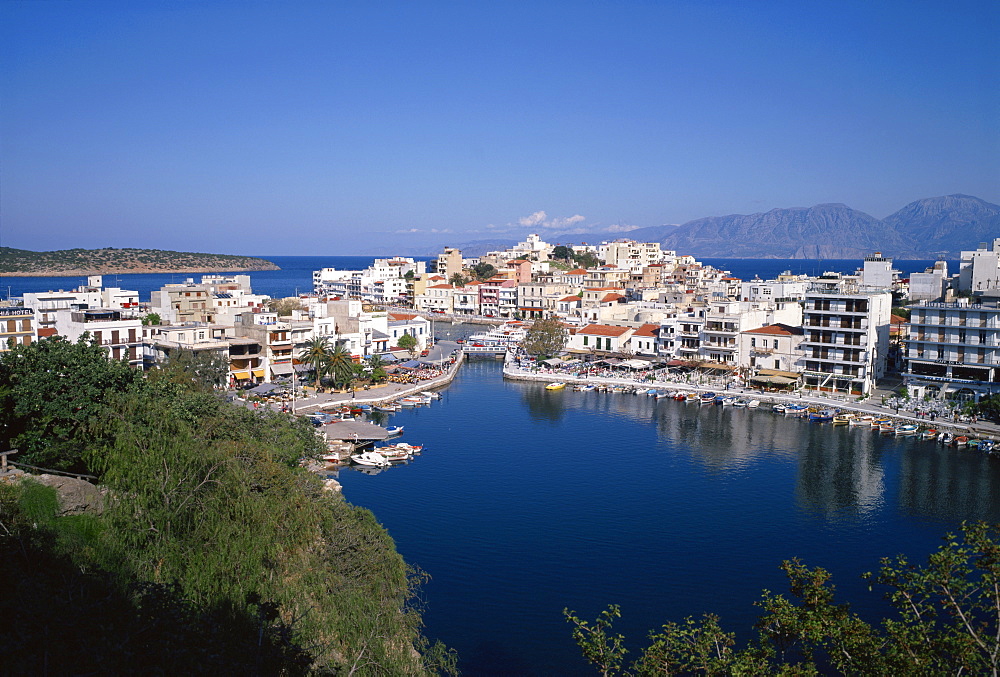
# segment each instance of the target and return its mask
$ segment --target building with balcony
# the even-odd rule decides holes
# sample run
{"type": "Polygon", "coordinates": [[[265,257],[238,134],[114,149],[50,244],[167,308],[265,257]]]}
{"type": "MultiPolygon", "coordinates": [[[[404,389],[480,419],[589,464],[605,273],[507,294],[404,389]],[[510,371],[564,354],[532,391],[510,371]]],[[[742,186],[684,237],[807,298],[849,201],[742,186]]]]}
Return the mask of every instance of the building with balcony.
{"type": "Polygon", "coordinates": [[[0,352],[6,351],[15,346],[21,345],[28,346],[38,338],[35,322],[35,312],[31,307],[2,305],[0,309],[0,352]]]}
{"type": "Polygon", "coordinates": [[[804,338],[803,328],[779,323],[742,331],[739,338],[740,346],[738,353],[739,366],[750,372],[766,370],[794,373],[802,372],[803,365],[803,356],[800,345],[804,338]]]}
{"type": "Polygon", "coordinates": [[[906,376],[905,382],[911,396],[963,400],[976,400],[1000,391],[1000,305],[995,301],[974,304],[965,298],[955,302],[926,302],[912,306],[905,343],[906,376]]]}
{"type": "Polygon", "coordinates": [[[861,394],[869,393],[885,372],[890,344],[889,334],[892,296],[889,291],[862,291],[855,278],[834,279],[828,277],[806,294],[803,315],[804,336],[800,346],[803,353],[803,387],[822,391],[861,394]]]}
{"type": "Polygon", "coordinates": [[[105,348],[112,359],[127,361],[132,367],[143,369],[143,359],[142,325],[140,319],[124,317],[121,310],[99,308],[82,310],[66,309],[56,311],[56,332],[74,343],[85,333],[89,333],[95,342],[105,348]]]}

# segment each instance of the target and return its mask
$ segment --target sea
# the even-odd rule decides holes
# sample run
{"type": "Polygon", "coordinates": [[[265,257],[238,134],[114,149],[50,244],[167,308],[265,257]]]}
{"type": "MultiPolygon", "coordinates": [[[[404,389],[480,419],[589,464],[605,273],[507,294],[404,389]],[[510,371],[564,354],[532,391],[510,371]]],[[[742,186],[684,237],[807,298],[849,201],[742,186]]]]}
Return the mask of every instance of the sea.
{"type": "MultiPolygon", "coordinates": [[[[376,256],[259,256],[276,264],[281,270],[250,272],[251,283],[255,292],[278,298],[294,296],[312,291],[312,272],[324,268],[335,268],[341,270],[359,270],[371,266],[376,256]]],[[[757,277],[771,279],[784,272],[815,275],[828,271],[851,273],[863,264],[859,259],[837,260],[790,259],[749,259],[705,258],[698,261],[730,272],[737,277],[747,280],[757,277]]],[[[152,273],[148,274],[107,274],[102,277],[104,286],[139,291],[140,302],[149,302],[151,292],[169,283],[181,283],[187,280],[200,281],[202,275],[189,273],[152,273]]],[[[56,277],[0,277],[0,298],[16,298],[27,292],[71,290],[87,283],[87,276],[60,276],[56,277]]],[[[913,272],[922,272],[936,262],[927,260],[894,261],[894,266],[906,277],[913,272]]],[[[957,272],[958,262],[951,261],[948,271],[957,272]]],[[[414,257],[418,260],[430,261],[435,257],[414,257]]]]}
{"type": "MultiPolygon", "coordinates": [[[[382,417],[381,423],[405,426],[405,441],[426,446],[422,454],[407,464],[379,472],[344,469],[336,473],[348,501],[372,510],[409,563],[430,575],[420,594],[426,635],[457,649],[465,675],[593,675],[574,644],[563,609],[592,620],[610,604],[620,604],[622,617],[616,625],[634,659],[648,633],[666,623],[713,612],[741,643],[748,639],[762,590],[787,591],[779,563],[794,557],[832,572],[838,596],[870,620],[887,613],[887,603],[860,576],[877,568],[881,556],[904,554],[916,562],[925,559],[964,520],[1000,521],[1000,459],[912,439],[881,436],[866,429],[811,423],[766,411],[692,405],[634,395],[549,391],[539,384],[503,380],[499,362],[468,361],[438,402],[382,417]]],[[[316,257],[270,257],[282,270],[250,273],[254,291],[279,297],[310,291],[312,271],[324,267],[356,269],[369,265],[374,257],[316,257]]],[[[771,278],[780,273],[854,272],[861,261],[704,259],[742,279],[771,278]]],[[[104,285],[139,290],[142,301],[161,285],[198,275],[105,275],[104,285]]],[[[10,295],[78,286],[85,278],[0,278],[10,295]]],[[[465,336],[481,327],[439,323],[437,333],[453,338],[465,336]]],[[[896,261],[903,273],[922,271],[934,261],[896,261]]]]}

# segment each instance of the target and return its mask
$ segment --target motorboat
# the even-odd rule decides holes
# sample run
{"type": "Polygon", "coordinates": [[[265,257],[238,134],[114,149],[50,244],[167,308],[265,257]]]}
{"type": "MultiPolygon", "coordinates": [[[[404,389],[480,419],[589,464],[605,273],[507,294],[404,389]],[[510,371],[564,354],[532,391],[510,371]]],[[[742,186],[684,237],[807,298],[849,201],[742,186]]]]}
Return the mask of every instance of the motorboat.
{"type": "Polygon", "coordinates": [[[959,435],[954,437],[952,444],[956,447],[962,447],[968,445],[969,441],[968,437],[964,435],[959,435]]]}
{"type": "Polygon", "coordinates": [[[390,447],[399,449],[404,450],[411,454],[417,454],[423,451],[424,445],[412,445],[405,442],[398,442],[390,446],[390,447]]]}
{"type": "Polygon", "coordinates": [[[748,403],[748,400],[744,398],[736,398],[732,403],[732,407],[747,407],[748,403]]]}
{"type": "Polygon", "coordinates": [[[750,399],[747,403],[747,407],[750,408],[758,408],[761,404],[759,400],[754,399],[750,399]]]}
{"type": "Polygon", "coordinates": [[[895,432],[896,436],[905,436],[914,435],[918,434],[919,430],[919,426],[915,424],[904,424],[896,427],[895,432]]]}
{"type": "Polygon", "coordinates": [[[547,390],[560,390],[566,387],[566,383],[562,382],[554,382],[546,385],[545,388],[547,390]]]}
{"type": "Polygon", "coordinates": [[[714,404],[716,395],[714,392],[707,392],[703,393],[699,396],[701,404],[714,404]]]}
{"type": "Polygon", "coordinates": [[[724,400],[728,397],[724,394],[719,394],[715,396],[715,404],[721,405],[724,404],[724,400]]]}
{"type": "Polygon", "coordinates": [[[849,426],[867,426],[871,427],[873,419],[873,416],[853,416],[849,421],[849,426]]]}
{"type": "Polygon", "coordinates": [[[386,428],[386,432],[388,433],[389,437],[394,437],[402,435],[404,431],[404,426],[394,426],[392,427],[386,428]]]}
{"type": "Polygon", "coordinates": [[[389,460],[381,454],[375,451],[368,451],[350,456],[351,460],[356,464],[369,467],[385,467],[389,465],[389,460]]]}
{"type": "Polygon", "coordinates": [[[882,418],[873,418],[871,422],[872,428],[876,430],[880,430],[884,424],[892,424],[892,420],[889,418],[880,417],[882,418]]]}
{"type": "Polygon", "coordinates": [[[809,420],[819,422],[828,421],[832,421],[836,414],[835,410],[829,409],[822,409],[817,411],[811,412],[808,415],[809,420]]]}
{"type": "Polygon", "coordinates": [[[389,413],[398,412],[402,408],[398,405],[382,405],[380,406],[376,406],[375,409],[377,411],[389,413]]]}
{"type": "Polygon", "coordinates": [[[441,399],[441,394],[437,392],[433,391],[421,391],[420,394],[427,398],[434,399],[441,399]]]}
{"type": "Polygon", "coordinates": [[[938,440],[945,445],[950,445],[954,441],[954,437],[953,433],[947,431],[942,433],[938,436],[938,440]]]}
{"type": "Polygon", "coordinates": [[[736,403],[736,398],[731,396],[729,397],[724,398],[722,402],[723,406],[732,406],[736,403]]]}
{"type": "Polygon", "coordinates": [[[645,388],[639,387],[634,389],[633,393],[637,395],[647,394],[648,390],[649,389],[645,388]]]}
{"type": "Polygon", "coordinates": [[[679,391],[674,394],[674,399],[677,401],[684,401],[687,399],[688,395],[689,394],[679,391]]]}
{"type": "Polygon", "coordinates": [[[409,460],[411,457],[411,452],[396,445],[388,445],[390,446],[378,447],[374,451],[383,456],[390,462],[399,462],[409,460]]]}
{"type": "Polygon", "coordinates": [[[781,403],[775,403],[772,407],[772,411],[779,413],[783,413],[787,410],[785,404],[781,403]]]}
{"type": "Polygon", "coordinates": [[[833,418],[833,425],[849,425],[854,415],[848,414],[839,414],[833,418]]]}
{"type": "Polygon", "coordinates": [[[658,399],[670,398],[671,396],[669,392],[666,391],[656,392],[655,398],[658,399]]]}
{"type": "Polygon", "coordinates": [[[921,434],[921,438],[925,440],[935,440],[938,435],[938,431],[935,429],[927,429],[921,434]]]}

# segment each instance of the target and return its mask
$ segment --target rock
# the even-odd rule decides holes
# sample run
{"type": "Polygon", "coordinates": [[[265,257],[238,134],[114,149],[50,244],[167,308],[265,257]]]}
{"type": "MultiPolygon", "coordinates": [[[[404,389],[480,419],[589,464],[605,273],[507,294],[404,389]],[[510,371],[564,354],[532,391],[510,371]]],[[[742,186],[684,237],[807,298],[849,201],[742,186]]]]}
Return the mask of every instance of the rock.
{"type": "Polygon", "coordinates": [[[58,494],[59,510],[58,516],[73,515],[87,513],[102,514],[104,506],[103,495],[96,486],[84,480],[69,477],[45,474],[30,477],[35,481],[54,488],[58,494]]]}
{"type": "Polygon", "coordinates": [[[326,491],[338,492],[342,492],[342,486],[337,480],[333,479],[327,479],[323,484],[323,490],[326,491]]]}

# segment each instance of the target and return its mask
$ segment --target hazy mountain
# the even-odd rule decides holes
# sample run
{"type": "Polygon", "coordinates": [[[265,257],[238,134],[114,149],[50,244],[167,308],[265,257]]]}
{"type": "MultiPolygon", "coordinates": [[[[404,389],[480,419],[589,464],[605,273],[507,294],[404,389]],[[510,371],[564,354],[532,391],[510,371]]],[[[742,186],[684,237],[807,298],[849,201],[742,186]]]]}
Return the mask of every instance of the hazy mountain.
{"type": "Polygon", "coordinates": [[[883,220],[889,227],[904,235],[912,243],[919,243],[918,250],[931,255],[942,253],[954,256],[960,251],[976,249],[981,242],[991,243],[994,238],[1000,237],[1000,206],[993,204],[972,196],[958,194],[919,200],[911,203],[883,220]]]}
{"type": "MultiPolygon", "coordinates": [[[[951,195],[915,201],[882,220],[842,204],[822,204],[805,208],[778,208],[765,212],[746,215],[736,214],[697,219],[678,226],[668,225],[642,228],[622,233],[593,233],[570,235],[543,234],[546,240],[555,244],[586,243],[595,244],[623,237],[643,242],[660,242],[663,248],[698,257],[739,258],[788,258],[857,259],[878,251],[887,256],[903,259],[932,259],[942,256],[956,259],[960,251],[974,249],[982,242],[989,242],[1000,236],[1000,206],[966,195],[951,195]]],[[[514,246],[515,240],[479,240],[471,242],[453,244],[469,257],[514,246]]],[[[428,254],[441,252],[440,247],[428,254]]]]}

